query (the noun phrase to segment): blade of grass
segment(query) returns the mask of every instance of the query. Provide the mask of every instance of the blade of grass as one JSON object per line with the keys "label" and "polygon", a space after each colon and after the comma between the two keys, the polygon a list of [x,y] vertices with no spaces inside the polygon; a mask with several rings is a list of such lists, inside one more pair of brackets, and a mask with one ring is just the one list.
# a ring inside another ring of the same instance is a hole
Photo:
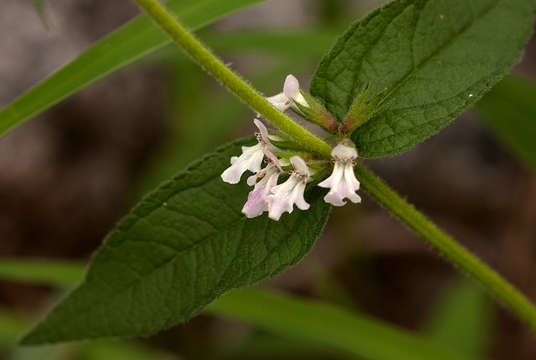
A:
{"label": "blade of grass", "polygon": [[[169,43],[170,39],[146,15],[141,15],[99,41],[74,60],[24,94],[0,111],[0,137],[14,127],[33,116],[45,110],[94,81]],[[170,10],[175,14],[192,30],[196,30],[205,26],[230,13],[263,1],[264,0],[171,0],[167,3]]]}
{"label": "blade of grass", "polygon": [[486,359],[491,339],[493,316],[491,303],[480,288],[466,279],[459,279],[450,285],[444,295],[433,309],[424,327],[426,333],[437,342],[445,345],[475,359]]}
{"label": "blade of grass", "polygon": [[455,353],[449,349],[426,340],[411,333],[383,323],[375,319],[328,304],[303,300],[299,298],[267,291],[252,289],[243,289],[234,291],[208,306],[208,312],[218,315],[233,318],[293,339],[304,340],[333,347],[364,358],[374,360],[441,360],[452,359],[461,360],[467,358]]}
{"label": "blade of grass", "polygon": [[0,279],[5,280],[34,283],[36,282],[56,286],[64,286],[69,287],[75,285],[83,276],[84,268],[78,263],[62,261],[34,260],[29,259],[23,260],[18,260],[2,259],[0,262]]}
{"label": "blade of grass", "polygon": [[287,338],[269,333],[262,332],[261,334],[256,333],[250,338],[238,347],[230,350],[225,348],[216,350],[219,356],[214,357],[214,360],[240,360],[263,359],[315,359],[346,360],[355,357],[348,354],[348,353],[323,344],[313,343],[309,341],[301,341],[293,339],[291,341]]}

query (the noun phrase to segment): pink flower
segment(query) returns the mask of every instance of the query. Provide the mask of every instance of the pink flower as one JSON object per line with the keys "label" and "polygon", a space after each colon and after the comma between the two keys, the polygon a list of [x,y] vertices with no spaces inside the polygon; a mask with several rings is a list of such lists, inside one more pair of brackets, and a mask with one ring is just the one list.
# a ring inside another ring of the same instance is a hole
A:
{"label": "pink flower", "polygon": [[290,172],[290,177],[283,183],[272,188],[271,191],[272,195],[267,196],[268,209],[269,213],[268,216],[273,220],[278,221],[284,212],[292,213],[294,204],[301,210],[307,210],[311,206],[304,200],[304,193],[307,182],[309,178],[309,171],[307,166],[303,159],[298,156],[293,156],[290,161],[295,170]]}
{"label": "pink flower", "polygon": [[324,188],[329,188],[330,190],[324,198],[324,201],[333,205],[334,206],[342,206],[347,203],[343,200],[347,198],[354,203],[358,203],[362,200],[356,192],[359,188],[360,184],[358,180],[356,179],[353,168],[355,164],[354,159],[357,159],[357,151],[352,147],[340,143],[332,150],[331,154],[335,162],[333,171],[330,177],[329,177],[317,185]]}
{"label": "pink flower", "polygon": [[259,216],[264,212],[268,210],[268,206],[267,197],[270,193],[273,187],[277,185],[278,178],[282,171],[279,165],[277,158],[275,156],[268,159],[269,164],[260,172],[249,177],[247,181],[248,185],[253,186],[254,184],[254,189],[249,193],[247,202],[245,204],[241,212],[249,218],[253,218]]}

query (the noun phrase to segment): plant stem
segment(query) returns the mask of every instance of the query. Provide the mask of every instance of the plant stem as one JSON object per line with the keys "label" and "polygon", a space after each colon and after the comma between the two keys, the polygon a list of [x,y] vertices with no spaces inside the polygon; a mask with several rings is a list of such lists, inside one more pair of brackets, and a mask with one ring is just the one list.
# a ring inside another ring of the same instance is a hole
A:
{"label": "plant stem", "polygon": [[527,323],[536,332],[536,307],[521,293],[498,274],[445,233],[412,206],[405,201],[393,190],[369,170],[362,165],[357,165],[356,173],[363,186],[364,190],[377,200],[381,205],[391,212],[402,222],[418,234],[430,245],[444,256],[448,260],[479,283],[493,296],[505,305],[516,315]]}
{"label": "plant stem", "polygon": [[[485,287],[487,291],[503,303],[536,331],[536,309],[530,301],[498,274],[461,246],[405,201],[381,180],[360,164],[356,169],[357,175],[366,191],[388,210],[394,214],[397,218],[422,237],[425,241],[442,254],[452,263]],[[153,19],[160,26],[201,66],[219,80],[241,99],[280,129],[308,149],[325,156],[330,156],[331,146],[302,127],[274,107],[261,95],[208,50],[196,39],[156,0],[135,0]]]}
{"label": "plant stem", "polygon": [[327,157],[330,157],[331,146],[295,122],[289,117],[270,104],[267,100],[245,81],[230,69],[198,40],[170,13],[166,9],[158,0],[135,0],[161,28],[165,30],[172,39],[202,67],[211,74],[248,105],[267,119],[282,131],[286,133],[307,149]]}

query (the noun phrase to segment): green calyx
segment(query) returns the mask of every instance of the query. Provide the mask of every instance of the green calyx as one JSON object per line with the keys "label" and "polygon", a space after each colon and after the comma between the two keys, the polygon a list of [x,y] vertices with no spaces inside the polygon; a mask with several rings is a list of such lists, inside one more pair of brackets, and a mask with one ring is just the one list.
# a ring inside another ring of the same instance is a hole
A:
{"label": "green calyx", "polygon": [[329,132],[334,133],[338,131],[339,125],[335,118],[327,111],[323,105],[312,96],[304,91],[300,90],[301,94],[307,102],[308,106],[303,105],[296,101],[294,101],[297,108],[296,113],[301,116],[305,119],[311,122],[320,126]]}
{"label": "green calyx", "polygon": [[349,110],[341,125],[340,130],[341,134],[351,134],[356,129],[364,124],[372,118],[378,113],[386,108],[389,104],[387,100],[387,89],[376,92],[374,92],[371,84],[368,84],[361,93],[357,96]]}

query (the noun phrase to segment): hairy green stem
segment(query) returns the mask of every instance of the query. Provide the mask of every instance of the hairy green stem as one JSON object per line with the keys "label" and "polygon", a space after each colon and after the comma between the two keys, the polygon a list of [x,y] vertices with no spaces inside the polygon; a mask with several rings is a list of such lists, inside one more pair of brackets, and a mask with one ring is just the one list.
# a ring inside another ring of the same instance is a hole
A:
{"label": "hairy green stem", "polygon": [[242,100],[272,123],[307,149],[325,156],[330,156],[331,146],[317,137],[270,104],[267,100],[245,81],[230,69],[198,40],[161,4],[156,0],[135,0],[153,19],[161,28],[165,30],[172,39],[201,66],[211,74]]}
{"label": "hairy green stem", "polygon": [[356,173],[363,186],[364,190],[377,200],[384,207],[391,212],[401,221],[423,238],[427,243],[442,254],[445,258],[478,282],[493,296],[501,302],[534,330],[536,330],[536,307],[521,293],[498,274],[441,230],[433,223],[404,200],[393,190],[364,166],[358,165],[356,169]]}
{"label": "hairy green stem", "polygon": [[[359,165],[356,169],[358,176],[366,191],[388,210],[392,212],[401,221],[422,237],[428,243],[442,254],[451,262],[484,286],[495,297],[536,330],[536,309],[531,302],[504,279],[442,231],[412,206],[406,202],[383,182],[363,166]],[[261,95],[208,50],[196,39],[156,0],[135,0],[153,19],[160,26],[200,65],[226,86],[235,94],[281,130],[289,135],[309,150],[316,152],[325,156],[330,156],[331,146],[302,127],[274,107]]]}

